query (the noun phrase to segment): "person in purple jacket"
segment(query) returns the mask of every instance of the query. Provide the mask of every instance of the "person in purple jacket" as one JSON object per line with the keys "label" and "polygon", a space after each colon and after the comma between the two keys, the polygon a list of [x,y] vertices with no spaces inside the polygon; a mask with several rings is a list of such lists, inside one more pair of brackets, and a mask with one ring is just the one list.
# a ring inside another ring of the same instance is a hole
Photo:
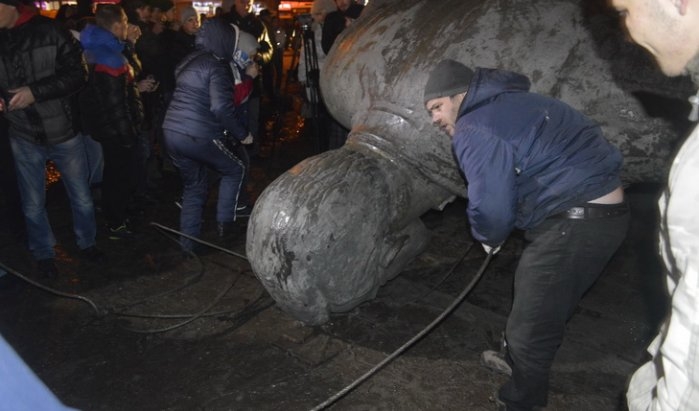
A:
{"label": "person in purple jacket", "polygon": [[499,410],[530,410],[547,404],[550,368],[563,338],[565,326],[582,296],[596,280],[625,237],[629,216],[619,175],[623,160],[618,149],[605,140],[600,128],[582,114],[559,100],[530,92],[530,80],[523,75],[503,70],[482,68],[472,69],[455,60],[443,60],[430,73],[424,92],[424,102],[433,123],[451,137],[454,155],[467,181],[468,206],[467,211],[473,237],[482,244],[487,254],[496,254],[513,229],[524,230],[525,245],[514,278],[514,299],[507,322],[502,351],[484,351],[482,359],[485,366],[511,376],[495,395]]}

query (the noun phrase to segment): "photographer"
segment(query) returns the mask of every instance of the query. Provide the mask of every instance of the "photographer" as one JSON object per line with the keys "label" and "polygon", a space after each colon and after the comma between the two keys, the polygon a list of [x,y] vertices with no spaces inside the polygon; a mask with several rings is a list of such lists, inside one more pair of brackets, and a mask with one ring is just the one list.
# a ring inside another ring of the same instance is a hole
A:
{"label": "photographer", "polygon": [[[334,0],[314,0],[310,14],[299,15],[297,19],[302,28],[303,45],[300,53],[298,69],[298,80],[304,87],[306,100],[302,112],[305,117],[313,119],[314,123],[314,139],[316,143],[316,150],[320,152],[340,146],[339,141],[344,141],[347,131],[329,116],[322,101],[319,84],[319,77],[325,61],[326,55],[322,47],[323,26],[327,15],[337,10]],[[337,141],[331,145],[330,141]]]}

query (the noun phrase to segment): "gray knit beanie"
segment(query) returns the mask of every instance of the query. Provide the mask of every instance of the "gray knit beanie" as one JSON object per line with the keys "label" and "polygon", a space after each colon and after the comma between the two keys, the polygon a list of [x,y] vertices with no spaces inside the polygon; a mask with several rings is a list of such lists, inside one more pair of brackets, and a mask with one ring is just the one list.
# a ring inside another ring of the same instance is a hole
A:
{"label": "gray knit beanie", "polygon": [[434,68],[430,74],[424,90],[424,103],[436,98],[451,96],[468,91],[469,86],[474,73],[471,69],[459,62],[449,59],[442,61]]}
{"label": "gray knit beanie", "polygon": [[198,12],[195,8],[191,6],[188,6],[181,9],[180,8],[179,15],[179,19],[182,24],[186,23],[186,21],[192,17],[194,17],[198,16]]}

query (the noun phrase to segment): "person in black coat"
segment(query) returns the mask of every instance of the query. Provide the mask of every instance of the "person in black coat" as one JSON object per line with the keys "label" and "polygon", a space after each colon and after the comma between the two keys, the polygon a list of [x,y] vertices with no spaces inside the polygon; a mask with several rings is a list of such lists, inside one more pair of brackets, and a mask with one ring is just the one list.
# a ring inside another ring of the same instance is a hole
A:
{"label": "person in black coat", "polygon": [[88,170],[83,141],[74,128],[73,121],[74,110],[72,96],[85,84],[87,73],[80,46],[70,32],[53,20],[39,15],[34,7],[15,0],[0,0],[0,113],[9,123],[8,135],[13,154],[26,224],[28,245],[41,273],[49,277],[57,276],[54,245],[56,241],[49,223],[45,203],[45,166],[47,160],[53,160],[59,170],[70,201],[77,244],[87,258],[101,258],[101,253],[95,246],[95,224],[94,207],[87,179]]}
{"label": "person in black coat", "polygon": [[[80,95],[80,106],[84,129],[102,145],[104,156],[104,170],[102,187],[103,209],[107,222],[110,239],[119,239],[131,236],[126,213],[135,185],[136,151],[140,124],[143,119],[143,108],[140,97],[139,85],[135,81],[135,57],[128,53],[130,49],[125,47],[128,25],[126,15],[121,7],[117,5],[106,4],[99,7],[95,17],[96,25],[88,25],[81,33],[81,39],[90,71],[89,82]],[[140,85],[145,88],[153,88],[153,82]]]}
{"label": "person in black coat", "polygon": [[323,26],[322,43],[322,48],[324,53],[328,54],[335,41],[339,34],[355,20],[359,17],[363,10],[364,6],[358,4],[353,0],[335,0],[338,10],[327,15]]}

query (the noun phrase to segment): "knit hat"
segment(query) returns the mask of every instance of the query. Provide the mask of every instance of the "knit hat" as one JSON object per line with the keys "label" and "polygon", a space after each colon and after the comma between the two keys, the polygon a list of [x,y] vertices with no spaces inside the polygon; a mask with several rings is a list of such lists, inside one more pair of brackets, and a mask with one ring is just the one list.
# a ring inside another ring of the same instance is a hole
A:
{"label": "knit hat", "polygon": [[314,0],[311,9],[311,14],[323,13],[327,14],[338,10],[335,0]]}
{"label": "knit hat", "polygon": [[183,25],[188,20],[193,17],[195,17],[198,15],[197,11],[194,7],[190,6],[188,6],[181,9],[180,8],[179,15],[179,20]]}
{"label": "knit hat", "polygon": [[430,74],[424,90],[424,103],[436,98],[451,96],[468,91],[469,86],[474,73],[471,69],[459,62],[449,59],[442,61],[434,68]]}

